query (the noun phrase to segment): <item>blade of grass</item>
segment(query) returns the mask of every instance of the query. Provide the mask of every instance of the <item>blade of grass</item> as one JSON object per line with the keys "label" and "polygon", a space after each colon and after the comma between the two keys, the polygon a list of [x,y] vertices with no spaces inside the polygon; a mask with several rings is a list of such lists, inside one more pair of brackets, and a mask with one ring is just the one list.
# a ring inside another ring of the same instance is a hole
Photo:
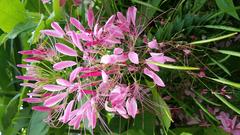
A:
{"label": "blade of grass", "polygon": [[131,1],[145,6],[156,10],[161,12],[165,12],[164,11],[148,3],[141,1],[137,0],[133,0]]}
{"label": "blade of grass", "polygon": [[215,78],[207,77],[207,78],[216,82],[217,82],[228,85],[233,87],[240,88],[240,83],[233,82],[225,79],[224,78],[220,78],[219,76],[219,79]]}
{"label": "blade of grass", "polygon": [[156,62],[148,61],[148,63],[153,64],[157,66],[170,69],[183,70],[200,70],[200,68],[195,67],[181,66],[176,66],[169,64],[164,64]]}
{"label": "blade of grass", "polygon": [[229,55],[233,56],[240,57],[240,52],[233,51],[227,50],[218,50],[219,53],[220,51],[220,53]]}
{"label": "blade of grass", "polygon": [[195,45],[203,44],[208,43],[209,43],[221,40],[227,38],[231,37],[239,33],[236,32],[234,33],[232,33],[218,37],[204,40],[196,41],[190,43],[190,44]]}
{"label": "blade of grass", "polygon": [[240,110],[229,102],[224,98],[218,94],[214,92],[213,93],[214,95],[227,106],[234,111],[239,114],[240,114]]}
{"label": "blade of grass", "polygon": [[195,102],[200,108],[201,110],[202,108],[203,112],[205,112],[210,118],[218,123],[220,122],[213,116],[213,115],[209,113],[207,109],[205,109],[194,97],[193,99]]}
{"label": "blade of grass", "polygon": [[221,106],[221,105],[211,101],[206,98],[197,92],[195,90],[194,93],[198,96],[200,96],[198,97],[210,104],[217,106]]}
{"label": "blade of grass", "polygon": [[217,25],[207,25],[203,27],[214,29],[218,29],[228,31],[236,32],[240,32],[240,29],[238,28],[233,27],[229,26]]}
{"label": "blade of grass", "polygon": [[231,74],[226,67],[214,59],[209,56],[210,60],[214,62],[216,64],[226,73],[230,76],[231,76]]}

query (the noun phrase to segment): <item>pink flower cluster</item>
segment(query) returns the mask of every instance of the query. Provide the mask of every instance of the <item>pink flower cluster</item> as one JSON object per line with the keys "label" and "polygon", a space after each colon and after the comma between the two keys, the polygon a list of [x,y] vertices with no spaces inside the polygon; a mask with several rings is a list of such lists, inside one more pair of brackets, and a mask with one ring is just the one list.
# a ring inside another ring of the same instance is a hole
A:
{"label": "pink flower cluster", "polygon": [[160,47],[155,39],[152,42],[137,44],[137,40],[140,40],[138,29],[136,22],[136,17],[137,9],[130,6],[125,17],[120,11],[109,18],[103,26],[96,22],[92,8],[87,11],[88,28],[86,28],[76,19],[71,17],[69,22],[64,29],[56,22],[51,23],[52,29],[42,30],[41,33],[45,35],[44,40],[36,49],[21,51],[19,53],[30,56],[24,60],[29,64],[20,64],[19,67],[26,68],[26,75],[16,77],[26,81],[20,85],[33,88],[32,92],[27,94],[29,97],[22,100],[31,103],[39,103],[31,109],[49,113],[48,122],[52,123],[56,120],[74,127],[75,129],[79,128],[82,121],[87,121],[89,127],[94,129],[99,118],[101,121],[100,111],[104,110],[108,112],[117,114],[125,118],[134,118],[139,111],[138,102],[142,102],[147,89],[145,85],[141,81],[146,74],[146,78],[151,78],[157,86],[164,87],[165,85],[160,77],[155,73],[160,71],[159,67],[149,62],[150,61],[161,63],[176,61],[160,52]]}

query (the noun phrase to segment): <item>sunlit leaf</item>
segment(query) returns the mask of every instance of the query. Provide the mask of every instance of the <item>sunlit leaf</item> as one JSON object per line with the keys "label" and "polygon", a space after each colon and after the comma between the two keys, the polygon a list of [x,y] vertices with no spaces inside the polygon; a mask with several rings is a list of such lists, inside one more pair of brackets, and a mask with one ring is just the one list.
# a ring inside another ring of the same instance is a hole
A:
{"label": "sunlit leaf", "polygon": [[233,87],[240,88],[240,83],[233,82],[223,78],[217,78],[219,79],[215,78],[211,78],[209,77],[207,78],[217,82],[224,84],[229,85]]}
{"label": "sunlit leaf", "polygon": [[231,37],[239,33],[236,32],[234,33],[229,34],[214,38],[203,40],[191,42],[190,44],[195,45],[203,44],[208,43],[209,43],[217,41]]}
{"label": "sunlit leaf", "polygon": [[181,66],[177,66],[169,64],[164,64],[156,62],[149,61],[147,62],[155,65],[156,65],[160,67],[171,69],[180,70],[200,70],[200,68],[195,67]]}
{"label": "sunlit leaf", "polygon": [[219,53],[220,51],[220,53],[229,55],[233,56],[240,57],[240,52],[233,51],[227,50],[218,50]]}
{"label": "sunlit leaf", "polygon": [[226,31],[239,32],[240,32],[240,29],[238,28],[233,27],[229,26],[219,25],[207,25],[203,27],[214,29],[218,29]]}
{"label": "sunlit leaf", "polygon": [[5,32],[9,32],[19,23],[25,21],[25,20],[27,17],[25,12],[24,5],[18,0],[10,0],[12,1],[4,0],[0,0],[0,11],[1,15],[0,16],[0,29],[1,29]]}

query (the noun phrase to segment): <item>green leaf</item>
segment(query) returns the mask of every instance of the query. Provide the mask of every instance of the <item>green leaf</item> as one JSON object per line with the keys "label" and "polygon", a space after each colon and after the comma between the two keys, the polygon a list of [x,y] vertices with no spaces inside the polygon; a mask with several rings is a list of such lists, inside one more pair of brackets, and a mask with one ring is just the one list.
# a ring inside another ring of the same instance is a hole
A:
{"label": "green leaf", "polygon": [[239,33],[236,32],[234,33],[229,34],[214,38],[203,40],[191,42],[190,44],[195,45],[209,43],[217,41],[231,37]]}
{"label": "green leaf", "polygon": [[234,111],[239,114],[240,114],[240,110],[229,102],[224,98],[218,94],[214,92],[213,93],[214,95],[227,106]]}
{"label": "green leaf", "polygon": [[194,135],[230,135],[227,133],[221,128],[213,126],[206,128],[207,127],[192,126],[193,127],[187,126],[189,127],[181,127],[173,129],[172,130],[173,133],[168,134],[171,135],[180,135],[182,133],[186,133]]}
{"label": "green leaf", "polygon": [[155,112],[157,115],[157,116],[161,121],[166,130],[167,132],[171,124],[171,120],[173,122],[171,115],[170,109],[169,108],[167,104],[166,103],[158,93],[156,87],[152,87],[155,85],[153,83],[146,80],[147,86],[149,86],[150,89],[152,93],[154,102],[158,103],[157,104],[157,105],[153,107],[156,108]]}
{"label": "green leaf", "polygon": [[240,57],[240,52],[233,51],[227,50],[218,50],[219,53],[220,51],[220,53],[229,55],[233,56]]}
{"label": "green leaf", "polygon": [[8,34],[8,38],[12,39],[16,38],[17,35],[23,32],[31,29],[35,27],[36,25],[36,24],[29,20],[29,21],[24,22],[26,23],[20,23],[16,25],[12,31]]}
{"label": "green leaf", "polygon": [[25,11],[24,6],[19,0],[10,0],[12,1],[4,0],[0,0],[0,11],[1,15],[0,16],[0,29],[1,29],[5,32],[10,32],[17,24],[26,20],[26,15]]}
{"label": "green leaf", "polygon": [[46,135],[49,129],[48,125],[43,121],[46,117],[47,119],[47,115],[49,114],[46,113],[34,111],[29,124],[29,130],[28,128],[29,132],[28,135]]}
{"label": "green leaf", "polygon": [[233,82],[225,79],[224,78],[220,78],[220,76],[217,80],[217,78],[212,78],[208,77],[208,79],[218,82],[224,84],[228,85],[233,87],[240,88],[240,83]]}
{"label": "green leaf", "polygon": [[156,120],[155,122],[156,117],[149,112],[145,111],[144,112],[138,115],[137,116],[134,120],[134,124],[133,129],[142,129],[142,131],[146,134],[152,134],[150,135],[154,134],[155,128],[155,124]]}
{"label": "green leaf", "polygon": [[169,64],[164,64],[156,62],[148,61],[148,63],[152,64],[165,68],[179,70],[200,70],[200,68],[194,67],[180,66],[176,66]]}
{"label": "green leaf", "polygon": [[239,32],[240,32],[240,29],[238,28],[233,27],[229,26],[219,25],[207,25],[203,27],[214,29],[218,29],[226,31]]}
{"label": "green leaf", "polygon": [[234,4],[232,0],[215,0],[217,4],[217,5],[220,9],[222,11],[230,15],[239,20],[239,17],[235,9],[235,8]]}

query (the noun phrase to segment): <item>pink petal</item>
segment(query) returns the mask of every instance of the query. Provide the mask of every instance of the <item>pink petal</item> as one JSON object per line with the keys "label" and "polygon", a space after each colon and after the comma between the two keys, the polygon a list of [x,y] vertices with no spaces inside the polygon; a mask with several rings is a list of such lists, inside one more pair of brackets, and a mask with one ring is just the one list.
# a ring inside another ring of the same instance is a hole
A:
{"label": "pink petal", "polygon": [[144,74],[145,74],[151,78],[152,78],[155,84],[162,87],[165,87],[165,84],[164,83],[159,76],[152,71],[147,68],[144,68]]}
{"label": "pink petal", "polygon": [[40,79],[34,78],[36,77],[26,76],[16,76],[17,79],[26,80],[34,81],[38,81]]}
{"label": "pink petal", "polygon": [[110,55],[103,55],[101,58],[100,63],[107,64],[113,63],[113,57]]}
{"label": "pink petal", "polygon": [[148,43],[148,47],[152,49],[158,49],[158,44],[156,39],[152,40],[152,41]]}
{"label": "pink petal", "polygon": [[104,29],[108,29],[106,28],[110,26],[114,24],[113,23],[115,20],[115,15],[112,15],[105,24],[104,27]]}
{"label": "pink petal", "polygon": [[65,35],[65,33],[62,28],[61,28],[57,22],[52,22],[51,25],[52,28],[56,31],[63,36]]}
{"label": "pink petal", "polygon": [[91,108],[90,107],[87,111],[87,112],[88,126],[92,128],[93,130],[96,126],[97,117],[96,119],[96,113],[95,109]]}
{"label": "pink petal", "polygon": [[86,31],[85,30],[82,24],[76,19],[72,17],[70,17],[70,23],[75,26],[78,30],[82,31]]}
{"label": "pink petal", "polygon": [[64,114],[61,118],[62,118],[62,122],[65,123],[68,121],[69,121],[70,115],[72,108],[73,108],[74,100],[70,101],[65,109]]}
{"label": "pink petal", "polygon": [[76,33],[74,32],[72,32],[72,37],[73,43],[80,49],[78,50],[84,51],[82,46],[80,42],[80,40]]}
{"label": "pink petal", "polygon": [[123,49],[121,48],[115,48],[114,50],[114,54],[117,55],[119,55],[123,53]]}
{"label": "pink petal", "polygon": [[49,0],[41,0],[43,4],[45,4],[51,1]]}
{"label": "pink petal", "polygon": [[39,50],[36,49],[32,50],[27,50],[19,51],[18,53],[22,54],[23,55],[44,55],[45,53],[46,52]]}
{"label": "pink petal", "polygon": [[93,26],[95,20],[93,11],[90,7],[87,12],[87,15],[88,25],[92,30]]}
{"label": "pink petal", "polygon": [[62,70],[66,68],[71,67],[75,65],[77,65],[77,63],[73,61],[62,61],[60,62],[59,62],[53,65],[54,70]]}
{"label": "pink petal", "polygon": [[24,68],[29,68],[33,66],[26,64],[25,64],[17,64],[17,67]]}
{"label": "pink petal", "polygon": [[51,107],[62,101],[67,95],[66,91],[65,93],[61,93],[51,97],[45,100],[44,105],[44,106],[49,107]]}
{"label": "pink petal", "polygon": [[135,27],[136,14],[137,10],[137,9],[138,8],[131,6],[133,7],[129,7],[127,13],[127,20],[130,24],[130,20]]}
{"label": "pink petal", "polygon": [[87,73],[81,75],[80,78],[94,77],[101,76],[101,72],[99,71],[96,71]]}
{"label": "pink petal", "polygon": [[38,62],[42,60],[42,58],[38,57],[31,57],[23,59],[23,61],[28,62]]}
{"label": "pink petal", "polygon": [[41,103],[42,101],[42,99],[40,98],[26,98],[22,99],[22,101],[30,103]]}
{"label": "pink petal", "polygon": [[135,118],[135,117],[137,113],[138,112],[136,99],[133,97],[129,99],[128,97],[128,100],[126,102],[126,107],[128,114],[134,118]]}
{"label": "pink petal", "polygon": [[64,35],[63,35],[57,31],[53,30],[41,30],[41,32],[42,34],[54,37],[63,38]]}
{"label": "pink petal", "polygon": [[128,55],[129,60],[133,63],[135,64],[139,64],[139,61],[138,54],[134,52],[129,52]]}
{"label": "pink petal", "polygon": [[43,106],[34,106],[33,105],[32,110],[34,110],[42,112],[47,112],[51,111],[51,108]]}
{"label": "pink petal", "polygon": [[118,18],[122,23],[127,21],[127,20],[123,15],[121,12],[117,12],[117,16]]}
{"label": "pink petal", "polygon": [[66,87],[64,86],[56,85],[50,84],[46,84],[48,85],[44,85],[43,88],[45,90],[54,92],[55,91],[60,91],[66,89]]}
{"label": "pink petal", "polygon": [[33,88],[36,88],[36,85],[33,83],[21,83],[20,86]]}
{"label": "pink petal", "polygon": [[80,72],[82,68],[80,67],[75,68],[71,73],[70,76],[69,81],[72,82],[76,79],[77,76]]}
{"label": "pink petal", "polygon": [[58,84],[62,86],[70,87],[71,85],[72,84],[68,81],[64,79],[56,79],[57,84]]}
{"label": "pink petal", "polygon": [[106,74],[107,73],[102,70],[101,73],[103,82],[106,83],[108,80],[108,75]]}
{"label": "pink petal", "polygon": [[70,56],[78,56],[77,52],[71,48],[61,43],[56,43],[55,46],[57,51],[63,54]]}

